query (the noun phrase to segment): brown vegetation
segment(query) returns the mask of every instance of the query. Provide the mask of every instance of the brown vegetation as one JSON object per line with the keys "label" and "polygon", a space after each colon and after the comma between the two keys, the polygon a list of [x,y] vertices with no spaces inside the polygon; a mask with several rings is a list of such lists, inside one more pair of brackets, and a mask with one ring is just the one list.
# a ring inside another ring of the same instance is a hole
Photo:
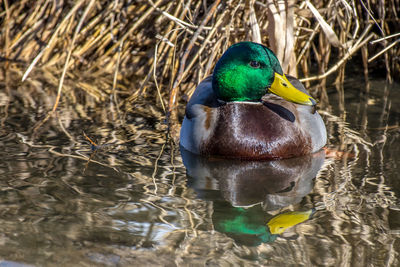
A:
{"label": "brown vegetation", "polygon": [[[323,80],[332,73],[337,73],[337,82],[344,80],[344,67],[348,59],[361,50],[365,77],[371,69],[381,69],[384,63],[389,82],[399,70],[399,33],[398,1],[367,0],[339,1],[325,0],[303,1],[254,0],[208,1],[124,0],[104,1],[86,0],[72,1],[28,0],[18,1],[4,0],[0,7],[0,58],[7,71],[17,72],[25,83],[36,72],[52,83],[58,84],[57,97],[52,109],[56,110],[62,92],[68,93],[67,79],[71,81],[71,88],[78,87],[101,102],[109,95],[126,100],[118,104],[131,103],[140,96],[154,96],[165,111],[173,111],[182,96],[191,94],[197,83],[212,72],[213,67],[218,58],[229,45],[239,41],[250,40],[269,45],[277,54],[286,72],[300,76],[304,81]],[[318,67],[316,72],[311,65],[316,63]],[[94,86],[93,79],[101,83]]]}

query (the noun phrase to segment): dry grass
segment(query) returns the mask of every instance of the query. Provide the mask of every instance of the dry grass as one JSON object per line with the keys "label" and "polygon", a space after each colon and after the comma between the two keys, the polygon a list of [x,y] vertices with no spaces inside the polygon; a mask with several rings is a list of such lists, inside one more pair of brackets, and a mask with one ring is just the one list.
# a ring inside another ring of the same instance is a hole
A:
{"label": "dry grass", "polygon": [[[73,86],[67,86],[69,80],[101,103],[111,95],[119,107],[136,100],[140,96],[154,96],[158,103],[171,118],[176,118],[176,108],[182,96],[190,95],[198,82],[211,73],[218,58],[229,45],[238,41],[251,40],[269,45],[276,52],[286,72],[299,76],[306,82],[319,80],[323,86],[327,76],[336,73],[338,82],[344,81],[344,67],[349,59],[361,50],[365,77],[368,78],[368,71],[378,69],[385,63],[387,79],[391,81],[399,72],[399,30],[399,1],[367,0],[342,0],[286,1],[268,0],[194,1],[190,0],[172,1],[161,0],[109,1],[84,0],[59,2],[47,0],[33,1],[29,0],[17,1],[4,0],[1,5],[0,16],[0,56],[6,70],[18,73],[24,83],[37,77],[33,72],[52,76],[51,82],[58,84],[57,96],[51,111],[56,111],[62,92],[69,94]],[[93,82],[94,79],[103,81],[101,86]],[[311,68],[316,63],[318,67]]]}

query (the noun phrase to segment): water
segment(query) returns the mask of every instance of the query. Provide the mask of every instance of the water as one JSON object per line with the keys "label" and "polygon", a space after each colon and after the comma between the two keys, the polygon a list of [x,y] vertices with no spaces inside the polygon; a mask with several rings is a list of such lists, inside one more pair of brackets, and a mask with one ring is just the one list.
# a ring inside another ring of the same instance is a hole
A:
{"label": "water", "polygon": [[[322,104],[321,113],[327,126],[329,140],[327,157],[322,153],[297,159],[272,162],[245,162],[201,159],[172,145],[165,137],[166,126],[162,119],[160,108],[150,103],[137,102],[129,112],[119,114],[111,102],[108,107],[97,107],[86,99],[86,105],[71,105],[71,100],[64,96],[57,115],[36,130],[35,125],[51,107],[55,97],[42,91],[40,86],[23,85],[18,88],[11,87],[12,99],[1,87],[0,106],[2,114],[0,137],[0,266],[198,266],[258,265],[275,266],[303,265],[340,266],[398,266],[400,247],[400,188],[399,169],[400,149],[399,145],[400,95],[399,85],[388,86],[382,81],[371,81],[369,93],[363,92],[357,82],[349,80],[344,86],[344,91],[328,88],[329,101]],[[99,146],[94,155],[85,133]],[[42,100],[28,98],[40,94]],[[86,162],[92,154],[91,163]]]}

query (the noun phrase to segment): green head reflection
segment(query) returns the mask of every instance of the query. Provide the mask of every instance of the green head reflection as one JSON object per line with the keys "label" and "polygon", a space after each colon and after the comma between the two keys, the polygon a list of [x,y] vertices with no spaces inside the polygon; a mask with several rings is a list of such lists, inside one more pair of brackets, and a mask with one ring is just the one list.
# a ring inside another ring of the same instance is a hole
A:
{"label": "green head reflection", "polygon": [[249,208],[232,207],[228,202],[219,201],[214,203],[214,207],[213,220],[215,229],[220,232],[224,233],[234,239],[239,244],[250,246],[256,246],[262,243],[272,242],[276,239],[276,235],[271,235],[268,229],[265,225],[265,213],[262,209],[260,204]]}
{"label": "green head reflection", "polygon": [[310,219],[315,212],[315,209],[311,209],[306,211],[295,211],[283,212],[268,219],[260,204],[249,208],[233,207],[228,203],[223,201],[219,201],[214,203],[214,212],[213,216],[214,226],[217,231],[224,233],[231,237],[239,244],[250,246],[256,246],[262,243],[274,242],[277,237],[288,229],[294,226]]}

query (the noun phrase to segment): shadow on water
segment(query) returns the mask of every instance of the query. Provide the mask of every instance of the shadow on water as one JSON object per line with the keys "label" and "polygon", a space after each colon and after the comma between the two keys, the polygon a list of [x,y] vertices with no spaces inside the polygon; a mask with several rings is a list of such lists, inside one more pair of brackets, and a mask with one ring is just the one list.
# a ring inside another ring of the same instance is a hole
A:
{"label": "shadow on water", "polygon": [[[55,117],[51,119],[33,136],[32,129],[52,106],[55,97],[47,92],[48,87],[32,80],[22,84],[10,82],[8,91],[0,89],[0,149],[0,266],[17,266],[21,264],[36,266],[205,266],[261,266],[303,265],[308,266],[398,266],[400,246],[400,182],[398,178],[400,154],[400,89],[398,83],[390,87],[381,81],[371,81],[369,90],[362,89],[358,80],[348,80],[342,88],[328,88],[328,100],[320,110],[328,130],[328,149],[337,152],[325,159],[323,153],[296,159],[265,162],[224,161],[219,159],[204,159],[181,152],[165,139],[166,128],[160,108],[150,102],[138,102],[119,116],[111,103],[99,107],[90,96],[82,96],[79,103],[72,102],[74,97],[64,97]],[[85,169],[88,160],[93,151],[83,132],[94,141],[98,150]]]}

